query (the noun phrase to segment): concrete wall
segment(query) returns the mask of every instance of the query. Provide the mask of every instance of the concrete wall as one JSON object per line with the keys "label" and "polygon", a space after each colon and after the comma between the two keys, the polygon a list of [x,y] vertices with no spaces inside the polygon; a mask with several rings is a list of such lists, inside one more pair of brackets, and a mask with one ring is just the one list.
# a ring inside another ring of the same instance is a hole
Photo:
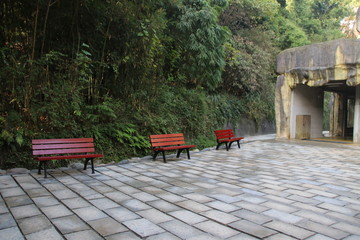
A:
{"label": "concrete wall", "polygon": [[292,93],[291,109],[290,122],[290,138],[295,138],[296,128],[296,115],[311,115],[311,130],[310,137],[313,138],[321,137],[323,128],[323,103],[324,95],[323,90],[305,85],[300,84],[295,87]]}

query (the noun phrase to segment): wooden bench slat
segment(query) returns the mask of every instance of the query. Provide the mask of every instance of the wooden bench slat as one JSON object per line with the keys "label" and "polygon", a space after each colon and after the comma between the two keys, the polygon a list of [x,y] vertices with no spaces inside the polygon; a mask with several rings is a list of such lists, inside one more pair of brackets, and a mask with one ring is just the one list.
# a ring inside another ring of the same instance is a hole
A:
{"label": "wooden bench slat", "polygon": [[58,143],[78,143],[89,142],[93,142],[93,138],[67,138],[63,139],[34,139],[32,140],[32,144],[41,144]]}
{"label": "wooden bench slat", "polygon": [[152,146],[155,147],[165,146],[174,145],[185,144],[185,141],[175,141],[173,142],[166,142],[152,143]]}
{"label": "wooden bench slat", "polygon": [[35,150],[33,151],[33,155],[43,155],[60,154],[78,153],[93,152],[95,152],[95,148],[78,148],[74,149],[60,149],[42,150]]}
{"label": "wooden bench slat", "polygon": [[35,160],[40,161],[54,160],[69,159],[86,158],[90,158],[103,157],[103,155],[101,154],[84,154],[82,155],[76,155],[58,156],[52,156],[40,157],[36,157]]}
{"label": "wooden bench slat", "polygon": [[51,144],[41,145],[33,145],[32,148],[33,150],[50,149],[63,149],[80,148],[90,148],[94,147],[94,143],[77,143],[73,144]]}

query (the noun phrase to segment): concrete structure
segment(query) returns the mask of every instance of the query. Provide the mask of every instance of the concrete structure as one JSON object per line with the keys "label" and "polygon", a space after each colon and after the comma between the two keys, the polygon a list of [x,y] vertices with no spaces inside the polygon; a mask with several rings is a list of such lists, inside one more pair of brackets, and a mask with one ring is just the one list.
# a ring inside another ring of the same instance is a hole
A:
{"label": "concrete structure", "polygon": [[275,106],[276,116],[276,129],[277,138],[283,138],[290,139],[295,138],[296,132],[296,116],[301,115],[310,115],[311,121],[311,127],[310,138],[317,138],[322,136],[324,95],[324,92],[332,92],[332,102],[330,116],[330,136],[351,137],[355,143],[360,143],[360,40],[354,39],[339,39],[336,40],[289,49],[282,52],[277,56],[277,72],[279,75],[277,81]]}

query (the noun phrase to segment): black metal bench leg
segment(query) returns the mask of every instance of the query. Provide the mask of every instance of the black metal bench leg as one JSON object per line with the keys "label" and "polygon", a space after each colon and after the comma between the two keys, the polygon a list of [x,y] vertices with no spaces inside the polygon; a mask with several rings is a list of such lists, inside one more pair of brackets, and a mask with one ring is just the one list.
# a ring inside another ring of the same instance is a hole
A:
{"label": "black metal bench leg", "polygon": [[87,165],[90,160],[91,162],[91,166],[93,175],[95,173],[94,168],[94,158],[86,158],[84,165],[84,169],[85,171],[87,169]]}
{"label": "black metal bench leg", "polygon": [[239,141],[241,140],[237,140],[238,148],[240,148],[240,142]]}
{"label": "black metal bench leg", "polygon": [[157,156],[159,152],[160,151],[154,151],[153,160],[155,161]]}
{"label": "black metal bench leg", "polygon": [[41,161],[39,161],[38,174],[41,174],[41,165],[44,163]]}
{"label": "black metal bench leg", "polygon": [[229,147],[227,142],[225,142],[227,152],[229,149]]}
{"label": "black metal bench leg", "polygon": [[189,160],[190,158],[190,153],[188,148],[186,150],[187,152],[187,156]]}
{"label": "black metal bench leg", "polygon": [[229,145],[229,149],[230,149],[233,142],[230,142]]}
{"label": "black metal bench leg", "polygon": [[44,171],[44,177],[47,178],[47,170],[46,166],[47,162],[45,161],[43,161]]}
{"label": "black metal bench leg", "polygon": [[164,163],[167,163],[165,155],[165,151],[162,151],[163,159]]}
{"label": "black metal bench leg", "polygon": [[216,150],[218,150],[221,144],[222,143],[218,143],[217,148],[216,146]]}

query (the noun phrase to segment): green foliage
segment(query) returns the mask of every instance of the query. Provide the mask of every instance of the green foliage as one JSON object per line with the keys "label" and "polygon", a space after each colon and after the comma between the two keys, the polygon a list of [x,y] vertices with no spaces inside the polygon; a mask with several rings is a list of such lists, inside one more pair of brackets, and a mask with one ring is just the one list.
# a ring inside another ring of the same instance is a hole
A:
{"label": "green foliage", "polygon": [[173,16],[174,28],[172,32],[173,36],[173,46],[175,46],[179,57],[177,61],[172,63],[178,66],[169,66],[172,68],[178,68],[176,75],[181,76],[185,76],[188,84],[198,87],[205,87],[206,89],[213,90],[221,83],[221,73],[225,65],[224,58],[224,49],[223,45],[228,35],[227,29],[217,24],[218,15],[221,8],[225,6],[225,1],[211,1],[211,5],[209,1],[201,0],[186,0],[179,7],[175,16]]}

